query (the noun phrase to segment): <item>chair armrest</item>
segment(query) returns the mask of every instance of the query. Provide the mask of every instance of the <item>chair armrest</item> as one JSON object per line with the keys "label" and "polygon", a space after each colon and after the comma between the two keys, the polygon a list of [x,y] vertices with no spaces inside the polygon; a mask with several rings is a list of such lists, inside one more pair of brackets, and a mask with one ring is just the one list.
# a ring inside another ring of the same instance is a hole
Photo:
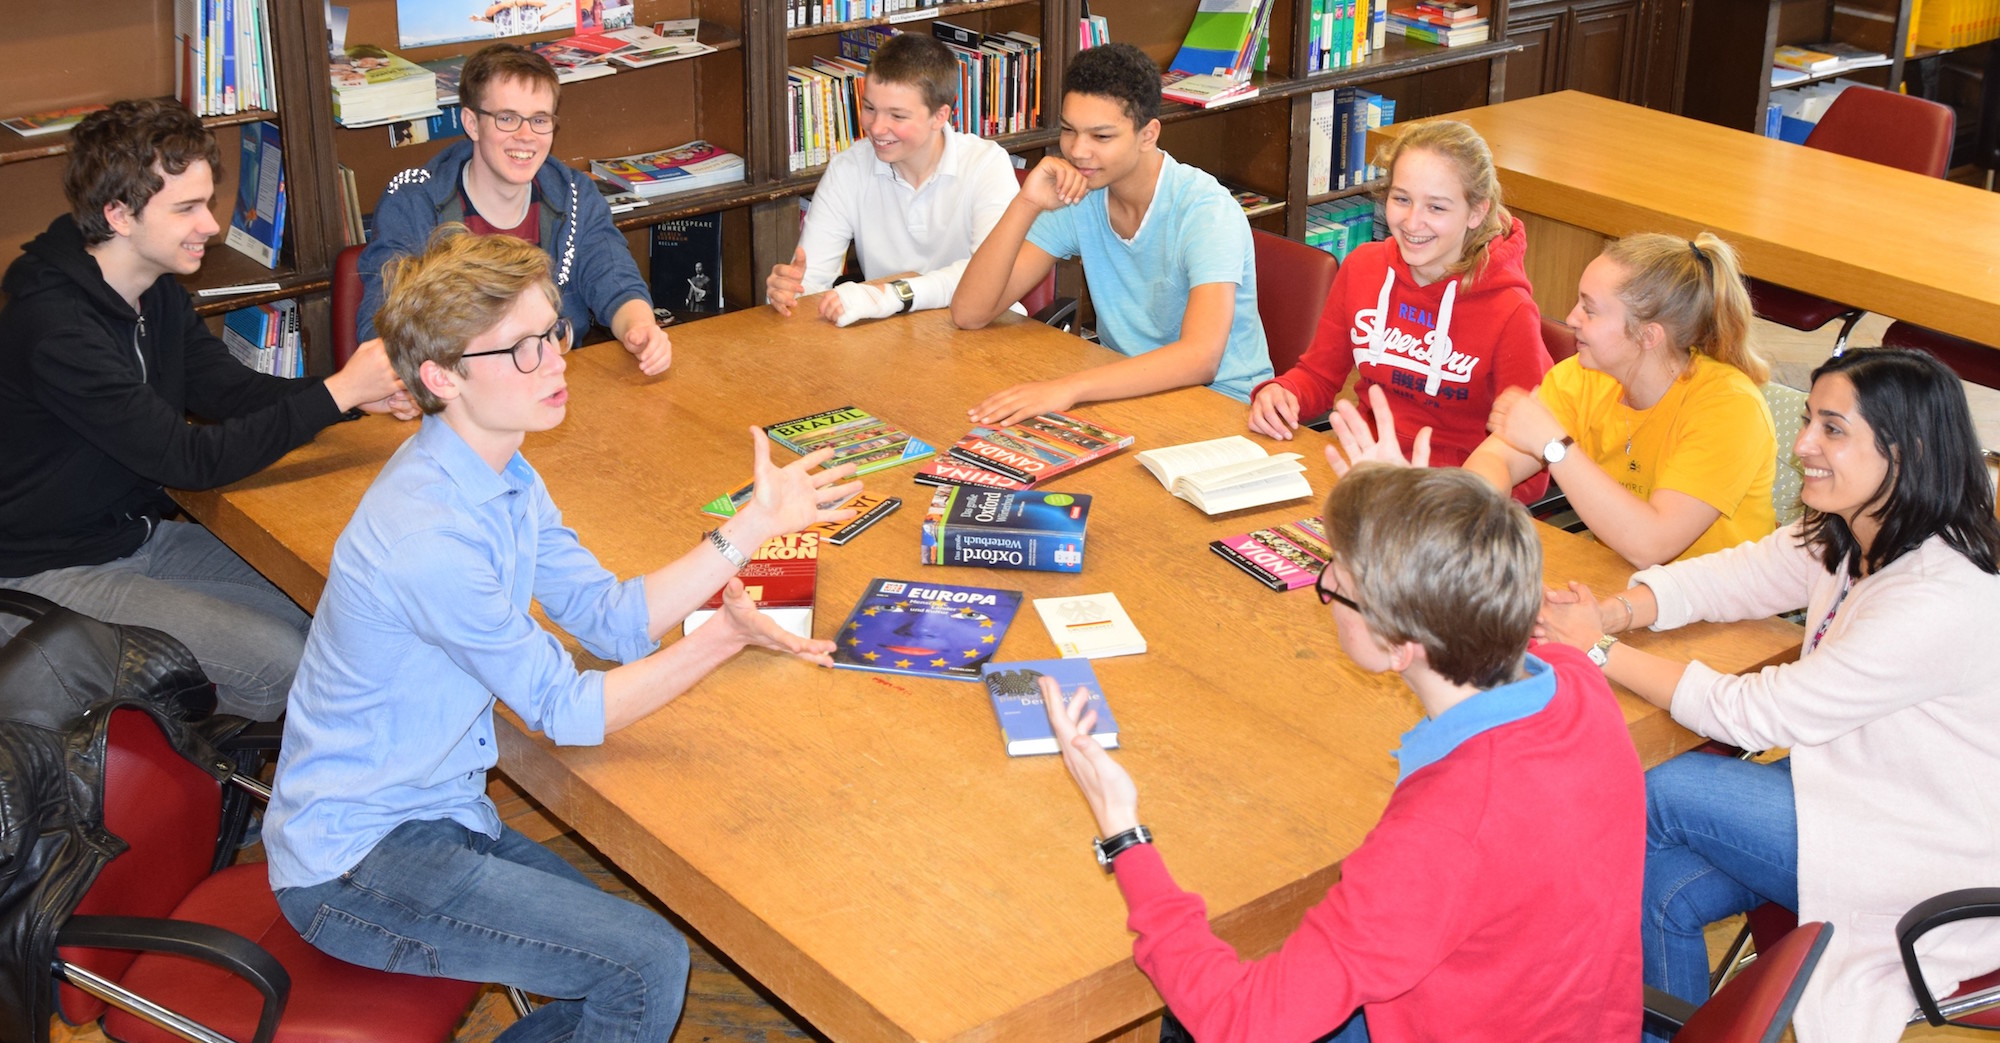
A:
{"label": "chair armrest", "polygon": [[211,740],[220,752],[231,753],[242,750],[272,751],[280,748],[285,720],[281,717],[275,721],[254,722],[244,721],[241,726],[231,729],[226,735],[215,737]]}
{"label": "chair armrest", "polygon": [[1646,1030],[1671,1038],[1680,1031],[1697,1010],[1696,1005],[1649,986],[1644,986],[1643,1013]]}
{"label": "chair armrest", "polygon": [[80,915],[71,917],[56,935],[57,946],[169,953],[199,959],[225,969],[248,982],[264,997],[254,1043],[268,1043],[273,1039],[291,987],[289,975],[275,957],[246,937],[212,925],[158,918]]}
{"label": "chair armrest", "polygon": [[1906,973],[1920,1010],[1929,1024],[1939,1027],[1948,1023],[1926,985],[1915,950],[1916,940],[1933,929],[1960,920],[2000,916],[2000,888],[1972,888],[1943,893],[1916,905],[1899,920],[1896,932]]}
{"label": "chair armrest", "polygon": [[1039,323],[1067,331],[1073,327],[1078,309],[1078,299],[1059,297],[1033,315],[1033,319]]}

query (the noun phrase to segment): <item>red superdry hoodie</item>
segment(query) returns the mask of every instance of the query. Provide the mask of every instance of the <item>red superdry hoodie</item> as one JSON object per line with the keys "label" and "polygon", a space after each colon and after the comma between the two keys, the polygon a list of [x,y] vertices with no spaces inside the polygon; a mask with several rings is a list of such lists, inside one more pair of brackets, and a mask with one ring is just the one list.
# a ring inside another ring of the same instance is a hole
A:
{"label": "red superdry hoodie", "polygon": [[1506,236],[1492,242],[1484,269],[1419,287],[1393,240],[1360,245],[1342,264],[1329,291],[1313,343],[1295,367],[1274,380],[1298,396],[1302,418],[1328,412],[1356,365],[1362,415],[1372,418],[1366,405],[1370,385],[1382,386],[1396,420],[1398,438],[1407,454],[1420,427],[1432,427],[1431,465],[1459,467],[1487,435],[1486,424],[1495,397],[1509,385],[1534,390],[1552,363],[1540,333],[1540,318],[1523,265],[1527,236],[1517,217]]}

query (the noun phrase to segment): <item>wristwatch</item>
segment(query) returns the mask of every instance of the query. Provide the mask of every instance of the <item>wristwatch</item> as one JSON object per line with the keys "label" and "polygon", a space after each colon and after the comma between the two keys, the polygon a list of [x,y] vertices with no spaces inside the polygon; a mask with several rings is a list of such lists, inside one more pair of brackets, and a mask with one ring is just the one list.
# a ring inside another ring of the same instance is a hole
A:
{"label": "wristwatch", "polygon": [[726,537],[720,531],[719,527],[708,531],[703,535],[734,568],[741,569],[749,563],[749,558]]}
{"label": "wristwatch", "polygon": [[1152,843],[1154,838],[1149,829],[1142,824],[1107,839],[1101,838],[1093,838],[1093,846],[1098,863],[1108,872],[1112,869],[1113,861],[1126,850],[1138,845]]}
{"label": "wristwatch", "polygon": [[901,302],[901,308],[899,313],[907,313],[912,310],[914,303],[914,289],[907,280],[897,279],[891,281],[888,285],[894,291]]}
{"label": "wristwatch", "polygon": [[1620,640],[1616,636],[1606,633],[1595,644],[1585,651],[1587,658],[1595,665],[1602,669],[1607,665],[1609,649]]}
{"label": "wristwatch", "polygon": [[1544,463],[1551,466],[1561,461],[1566,457],[1569,447],[1574,444],[1574,439],[1566,434],[1560,438],[1550,440],[1543,448],[1541,456]]}

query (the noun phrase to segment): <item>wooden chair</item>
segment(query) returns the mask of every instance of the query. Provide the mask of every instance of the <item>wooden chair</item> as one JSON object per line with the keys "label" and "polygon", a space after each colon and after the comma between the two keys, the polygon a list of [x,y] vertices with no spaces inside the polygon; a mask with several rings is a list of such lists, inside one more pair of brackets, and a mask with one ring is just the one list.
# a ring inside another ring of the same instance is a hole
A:
{"label": "wooden chair", "polygon": [[[1933,177],[1943,177],[1947,171],[1956,120],[1950,107],[1913,96],[1857,85],[1841,92],[1808,136],[1804,145]],[[1802,331],[1816,330],[1837,319],[1844,321],[1832,354],[1842,354],[1852,329],[1865,312],[1848,305],[1751,277],[1748,282],[1756,315]]]}
{"label": "wooden chair", "polygon": [[1834,930],[1831,924],[1815,923],[1800,925],[1699,1008],[1650,987],[1645,990],[1645,1010],[1648,1029],[1666,1034],[1678,1043],[1779,1043],[1802,993]]}

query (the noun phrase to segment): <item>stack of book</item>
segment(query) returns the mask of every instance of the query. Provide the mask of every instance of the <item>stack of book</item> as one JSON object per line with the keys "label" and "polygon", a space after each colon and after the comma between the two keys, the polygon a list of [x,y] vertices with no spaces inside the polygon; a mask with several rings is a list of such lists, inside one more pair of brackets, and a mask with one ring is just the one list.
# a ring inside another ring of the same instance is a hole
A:
{"label": "stack of book", "polygon": [[1200,107],[1209,107],[1254,97],[1259,89],[1250,82],[1267,42],[1272,0],[1201,0],[1181,46],[1162,77],[1162,97]]}
{"label": "stack of book", "polygon": [[362,44],[348,48],[343,54],[332,59],[330,67],[335,121],[349,128],[426,118],[442,113],[437,101],[436,76],[433,71],[374,45]]}
{"label": "stack of book", "polygon": [[559,83],[565,84],[610,75],[617,71],[607,62],[611,53],[624,47],[625,43],[608,33],[599,32],[579,35],[535,44],[532,49],[549,61],[556,71]]}
{"label": "stack of book", "polygon": [[1386,32],[1401,35],[1407,40],[1451,47],[1487,42],[1491,34],[1490,22],[1467,3],[1426,3],[1411,7],[1394,8],[1388,12]]}
{"label": "stack of book", "polygon": [[640,27],[611,31],[608,35],[625,41],[626,45],[608,55],[609,62],[624,68],[635,69],[714,52],[715,48],[697,41],[699,19],[679,19],[657,22],[650,30]]}
{"label": "stack of book", "polygon": [[1912,4],[1910,40],[1913,45],[1941,49],[1951,49],[1967,47],[2000,37],[2000,7],[1991,0],[1923,0],[1918,4]]}
{"label": "stack of book", "polygon": [[1840,40],[1800,45],[1783,45],[1775,49],[1770,79],[1771,87],[1789,86],[1810,78],[1837,74],[1860,69],[1891,65],[1891,59],[1883,52],[1871,51]]}
{"label": "stack of book", "polygon": [[1314,72],[1350,68],[1358,65],[1385,46],[1388,0],[1312,0],[1309,27],[1309,71]]}
{"label": "stack of book", "polygon": [[1381,207],[1371,195],[1360,195],[1309,205],[1307,211],[1306,244],[1344,261],[1356,246],[1381,238],[1376,227]]}
{"label": "stack of book", "polygon": [[176,0],[175,10],[176,98],[198,116],[230,114],[249,109],[276,109],[277,101],[268,0]]}
{"label": "stack of book", "polygon": [[300,321],[296,300],[286,299],[230,312],[224,316],[223,342],[237,361],[256,372],[299,379],[305,376]]}
{"label": "stack of book", "polygon": [[742,157],[701,140],[697,140],[670,149],[602,160],[592,160],[590,166],[593,174],[647,199],[704,188],[741,182],[745,173]]}
{"label": "stack of book", "polygon": [[1359,188],[1379,178],[1384,172],[1368,162],[1367,132],[1395,123],[1396,101],[1356,87],[1315,93],[1311,99],[1308,146],[1308,193],[1315,194]]}

